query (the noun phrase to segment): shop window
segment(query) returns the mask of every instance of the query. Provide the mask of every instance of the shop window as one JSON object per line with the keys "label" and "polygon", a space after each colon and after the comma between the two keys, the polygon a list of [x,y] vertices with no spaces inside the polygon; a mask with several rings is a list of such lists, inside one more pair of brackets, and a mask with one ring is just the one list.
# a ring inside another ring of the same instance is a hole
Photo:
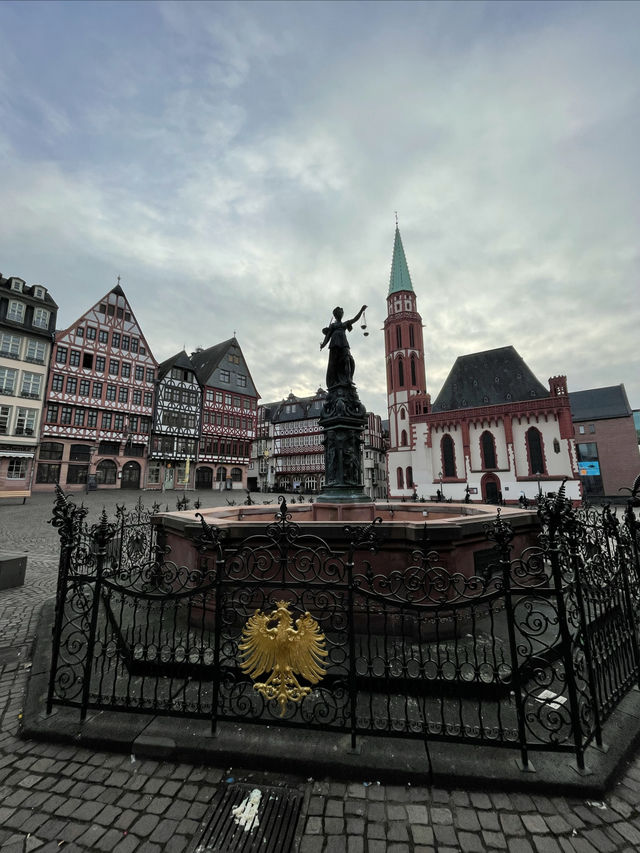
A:
{"label": "shop window", "polygon": [[59,482],[61,464],[39,463],[37,468],[36,477],[36,483],[55,484]]}
{"label": "shop window", "polygon": [[88,465],[69,465],[68,467],[66,481],[67,484],[83,484],[87,483]]}

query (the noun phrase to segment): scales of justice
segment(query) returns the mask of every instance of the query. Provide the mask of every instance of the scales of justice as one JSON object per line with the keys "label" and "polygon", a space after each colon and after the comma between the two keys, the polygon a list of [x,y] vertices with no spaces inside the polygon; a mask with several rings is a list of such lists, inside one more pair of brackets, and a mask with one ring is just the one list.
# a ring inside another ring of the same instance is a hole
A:
{"label": "scales of justice", "polygon": [[329,325],[322,330],[325,337],[319,348],[329,347],[329,358],[326,376],[327,396],[320,415],[319,423],[324,433],[325,463],[325,486],[316,501],[322,503],[368,503],[371,499],[364,493],[361,450],[362,434],[366,425],[366,411],[358,396],[354,382],[355,362],[351,352],[347,335],[362,317],[363,334],[368,337],[365,312],[367,306],[363,305],[357,314],[349,320],[344,320],[344,310],[340,307],[335,308]]}

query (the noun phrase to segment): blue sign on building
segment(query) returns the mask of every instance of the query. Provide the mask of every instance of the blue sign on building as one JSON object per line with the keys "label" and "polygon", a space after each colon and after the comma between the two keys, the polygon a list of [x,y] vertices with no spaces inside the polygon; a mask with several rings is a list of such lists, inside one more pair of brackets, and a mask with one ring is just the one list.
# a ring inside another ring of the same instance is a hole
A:
{"label": "blue sign on building", "polygon": [[578,461],[579,476],[599,476],[600,472],[599,461]]}

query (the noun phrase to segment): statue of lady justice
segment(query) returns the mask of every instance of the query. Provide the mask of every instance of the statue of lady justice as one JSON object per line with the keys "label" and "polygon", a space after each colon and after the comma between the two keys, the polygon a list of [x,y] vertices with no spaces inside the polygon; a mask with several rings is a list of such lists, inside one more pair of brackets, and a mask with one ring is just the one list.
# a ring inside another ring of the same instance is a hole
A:
{"label": "statue of lady justice", "polygon": [[333,311],[333,319],[328,327],[323,328],[324,339],[319,348],[324,349],[328,342],[330,351],[326,377],[327,390],[338,385],[344,385],[349,386],[353,385],[353,377],[355,369],[355,362],[351,354],[346,332],[352,331],[352,327],[360,318],[367,306],[363,305],[355,317],[343,322],[344,310],[340,307],[336,307]]}

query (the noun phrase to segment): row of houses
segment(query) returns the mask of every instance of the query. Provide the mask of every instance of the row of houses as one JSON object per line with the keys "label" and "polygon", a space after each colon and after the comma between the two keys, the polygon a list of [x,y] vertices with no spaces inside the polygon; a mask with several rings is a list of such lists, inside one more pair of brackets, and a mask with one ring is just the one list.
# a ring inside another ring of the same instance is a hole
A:
{"label": "row of houses", "polygon": [[57,305],[44,287],[27,285],[21,278],[0,278],[0,494],[25,497],[32,491],[51,490],[58,483],[73,490],[107,487],[163,489],[182,488],[240,488],[246,485],[251,446],[256,434],[258,394],[236,337],[189,355],[183,351],[158,364],[119,283],[69,327],[55,332]]}
{"label": "row of houses", "polygon": [[[69,327],[56,331],[57,306],[44,286],[28,286],[23,279],[0,277],[0,496],[26,497],[33,491],[52,490],[58,483],[70,491],[102,488],[287,490],[315,493],[324,486],[324,455],[318,418],[326,393],[321,389],[309,398],[290,397],[280,403],[258,406],[259,395],[236,337],[189,354],[183,351],[158,364],[119,283]],[[367,493],[373,497],[386,496],[384,439],[381,418],[370,413],[364,435],[363,456]]]}

